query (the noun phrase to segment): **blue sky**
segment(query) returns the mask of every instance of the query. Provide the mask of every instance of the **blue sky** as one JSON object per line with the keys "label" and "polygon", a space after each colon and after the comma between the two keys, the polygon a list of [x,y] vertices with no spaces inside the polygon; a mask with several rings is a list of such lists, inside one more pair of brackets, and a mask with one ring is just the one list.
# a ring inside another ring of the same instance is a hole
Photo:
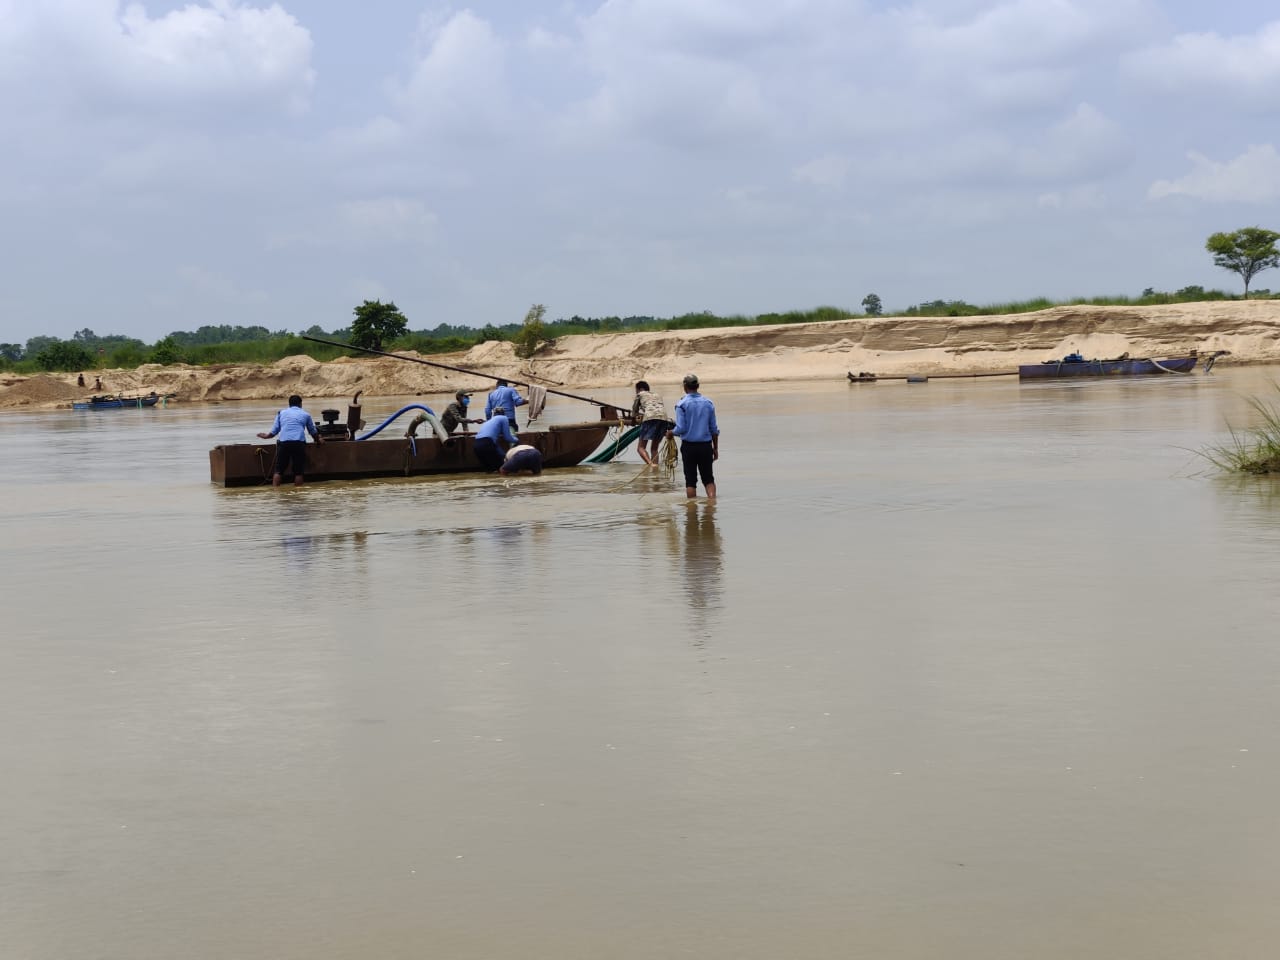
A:
{"label": "blue sky", "polygon": [[[1280,14],[1259,3],[1137,0],[924,0],[893,5],[832,0],[611,0],[607,2],[346,3],[315,0],[122,4],[109,0],[0,0],[0,253],[5,283],[0,340],[21,342],[37,334],[67,337],[82,327],[148,339],[210,323],[261,324],[273,329],[344,326],[362,299],[395,300],[414,326],[518,322],[532,303],[546,304],[548,317],[769,311],[858,305],[872,291],[891,309],[940,298],[985,303],[1036,296],[1127,294],[1199,284],[1235,290],[1238,279],[1214,267],[1202,244],[1209,233],[1256,224],[1280,230]],[[1280,278],[1263,273],[1255,285],[1280,288]]]}

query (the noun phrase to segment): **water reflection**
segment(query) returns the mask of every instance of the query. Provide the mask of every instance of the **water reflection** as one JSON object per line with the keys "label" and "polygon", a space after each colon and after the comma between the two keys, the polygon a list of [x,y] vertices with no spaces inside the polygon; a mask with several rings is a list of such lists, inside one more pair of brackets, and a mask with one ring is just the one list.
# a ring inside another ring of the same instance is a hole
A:
{"label": "water reflection", "polygon": [[721,620],[722,599],[723,552],[720,532],[716,524],[716,503],[695,500],[687,502],[685,508],[683,554],[681,566],[681,583],[689,610],[690,642],[697,647],[703,647],[710,639],[715,625]]}

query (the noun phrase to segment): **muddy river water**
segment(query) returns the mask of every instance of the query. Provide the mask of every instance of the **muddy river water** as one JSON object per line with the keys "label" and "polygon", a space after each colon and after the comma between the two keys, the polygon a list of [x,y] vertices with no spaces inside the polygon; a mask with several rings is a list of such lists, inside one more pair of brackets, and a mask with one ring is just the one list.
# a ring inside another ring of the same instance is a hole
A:
{"label": "muddy river water", "polygon": [[[0,635],[0,956],[30,960],[533,958],[1152,958],[1271,958],[1280,940],[1280,640],[1280,485],[1215,478],[1195,451],[1250,422],[1249,396],[1273,397],[1277,369],[1218,367],[1213,374],[1134,381],[1020,384],[1013,380],[706,386],[723,426],[719,503],[685,502],[680,484],[640,472],[638,459],[508,481],[476,476],[223,491],[208,484],[207,449],[268,427],[275,406],[253,403],[105,412],[11,412],[0,415],[3,600]],[[551,419],[581,420],[582,405],[555,400]]]}

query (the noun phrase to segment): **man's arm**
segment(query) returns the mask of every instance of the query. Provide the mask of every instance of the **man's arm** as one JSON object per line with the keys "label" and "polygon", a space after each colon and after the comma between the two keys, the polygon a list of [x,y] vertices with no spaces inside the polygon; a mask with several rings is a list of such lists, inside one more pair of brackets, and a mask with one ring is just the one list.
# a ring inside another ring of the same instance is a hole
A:
{"label": "man's arm", "polygon": [[281,421],[280,414],[277,412],[271,431],[266,433],[260,432],[256,435],[262,439],[269,439],[277,435],[281,428]]}

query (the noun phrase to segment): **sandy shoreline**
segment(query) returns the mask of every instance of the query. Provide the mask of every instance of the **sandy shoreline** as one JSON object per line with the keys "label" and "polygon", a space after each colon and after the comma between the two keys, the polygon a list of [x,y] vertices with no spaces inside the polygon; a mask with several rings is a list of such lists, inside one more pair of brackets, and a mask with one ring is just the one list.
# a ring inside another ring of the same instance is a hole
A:
{"label": "sandy shoreline", "polygon": [[[705,383],[843,379],[849,370],[886,376],[1000,373],[1077,350],[1088,357],[1170,355],[1196,349],[1231,351],[1220,363],[1280,363],[1280,301],[1263,300],[1181,304],[1145,307],[1059,307],[1034,313],[960,318],[858,318],[824,323],[562,337],[528,362],[516,358],[510,343],[488,342],[461,353],[424,358],[493,375],[525,380],[537,376],[564,384],[565,390],[624,386],[644,377],[658,387],[678,383],[685,372],[696,371]],[[348,396],[362,389],[366,397],[449,393],[460,387],[484,389],[487,380],[388,358],[345,358],[325,363],[297,355],[270,365],[169,366],[145,365],[135,370],[100,370],[104,392],[128,394],[153,390],[183,403],[278,399],[295,392],[311,398]],[[75,373],[26,376],[0,374],[0,408],[63,408],[95,391],[78,388]]]}

